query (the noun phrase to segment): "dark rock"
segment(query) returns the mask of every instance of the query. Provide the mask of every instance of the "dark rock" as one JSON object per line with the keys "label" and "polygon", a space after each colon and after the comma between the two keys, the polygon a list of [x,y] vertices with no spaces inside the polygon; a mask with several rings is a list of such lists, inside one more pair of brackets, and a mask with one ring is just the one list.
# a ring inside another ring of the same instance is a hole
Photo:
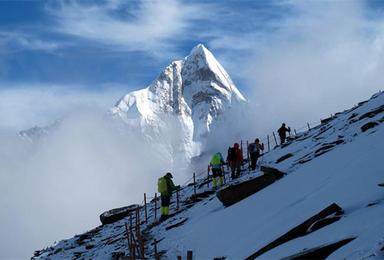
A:
{"label": "dark rock", "polygon": [[298,237],[306,235],[310,232],[310,227],[316,222],[329,216],[333,214],[342,214],[343,210],[335,202],[315,215],[311,217],[305,221],[270,243],[263,247],[253,254],[245,259],[254,259],[268,251],[278,246]]}
{"label": "dark rock", "polygon": [[166,227],[165,230],[169,230],[180,226],[184,224],[188,219],[189,218],[186,218],[172,225]]}
{"label": "dark rock", "polygon": [[281,157],[276,160],[276,163],[279,163],[293,156],[293,154],[289,153]]}
{"label": "dark rock", "polygon": [[261,169],[265,174],[259,177],[234,185],[232,185],[218,191],[216,194],[218,198],[223,204],[225,206],[229,206],[234,204],[268,186],[276,181],[276,180],[281,178],[285,174],[274,168],[262,166]]}
{"label": "dark rock", "polygon": [[341,216],[335,216],[333,217],[325,218],[320,220],[316,222],[310,227],[308,231],[311,232],[313,232],[324,227],[333,223],[339,220],[340,220]]}
{"label": "dark rock", "polygon": [[56,254],[64,250],[62,249],[64,248],[59,248],[55,250],[53,254]]}
{"label": "dark rock", "polygon": [[87,244],[85,248],[88,250],[89,250],[95,247],[96,246],[92,244],[88,244],[88,246]]}
{"label": "dark rock", "polygon": [[105,212],[100,215],[100,220],[103,225],[108,224],[110,224],[122,219],[127,216],[137,208],[141,206],[135,204],[126,207],[116,208]]}
{"label": "dark rock", "polygon": [[356,117],[358,114],[357,113],[353,113],[348,119],[348,120],[352,120],[351,119]]}
{"label": "dark rock", "polygon": [[337,116],[333,116],[323,119],[320,120],[321,124],[325,124],[335,119],[336,117]]}
{"label": "dark rock", "polygon": [[361,127],[362,132],[368,131],[367,130],[372,128],[378,125],[378,123],[376,122],[369,122],[367,123],[362,126]]}
{"label": "dark rock", "polygon": [[381,106],[366,113],[359,117],[359,120],[361,120],[365,118],[372,118],[378,114],[384,112],[384,105]]}
{"label": "dark rock", "polygon": [[323,245],[310,249],[304,251],[294,255],[287,257],[281,259],[283,260],[298,260],[319,259],[325,259],[330,255],[337,250],[350,242],[356,238],[357,237],[354,237],[350,238],[344,239],[334,243]]}
{"label": "dark rock", "polygon": [[194,193],[189,199],[184,202],[187,204],[191,204],[189,203],[197,202],[203,200],[203,199],[208,197],[215,193],[215,191],[213,190],[207,190],[209,191],[205,191],[200,193],[196,193],[196,197]]}

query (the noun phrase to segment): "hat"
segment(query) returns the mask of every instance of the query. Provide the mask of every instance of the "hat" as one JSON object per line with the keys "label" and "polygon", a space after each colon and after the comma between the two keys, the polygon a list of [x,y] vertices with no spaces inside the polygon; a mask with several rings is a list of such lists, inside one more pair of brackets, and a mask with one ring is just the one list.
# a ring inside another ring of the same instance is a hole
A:
{"label": "hat", "polygon": [[172,174],[169,172],[167,172],[165,176],[171,178],[173,178]]}

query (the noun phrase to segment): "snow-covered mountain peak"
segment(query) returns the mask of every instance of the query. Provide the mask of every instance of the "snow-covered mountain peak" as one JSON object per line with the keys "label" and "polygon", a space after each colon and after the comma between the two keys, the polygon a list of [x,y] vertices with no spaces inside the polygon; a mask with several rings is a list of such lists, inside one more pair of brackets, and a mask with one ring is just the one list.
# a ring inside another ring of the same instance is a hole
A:
{"label": "snow-covered mountain peak", "polygon": [[[114,117],[120,118],[129,126],[140,130],[149,140],[164,144],[172,159],[174,154],[184,154],[187,161],[193,156],[199,154],[199,147],[204,146],[208,136],[218,121],[225,121],[225,114],[244,103],[245,99],[234,84],[226,71],[210,51],[201,44],[197,44],[184,59],[174,61],[164,69],[153,83],[144,89],[128,93],[111,110]],[[177,142],[173,134],[170,141],[170,133],[179,133]]]}

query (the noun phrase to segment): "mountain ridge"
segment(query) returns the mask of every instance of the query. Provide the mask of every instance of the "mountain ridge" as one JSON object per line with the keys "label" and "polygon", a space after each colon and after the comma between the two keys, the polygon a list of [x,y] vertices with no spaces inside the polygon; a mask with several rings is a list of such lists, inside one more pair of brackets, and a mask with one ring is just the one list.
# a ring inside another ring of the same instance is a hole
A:
{"label": "mountain ridge", "polygon": [[[319,125],[304,132],[298,132],[286,145],[278,147],[263,155],[261,164],[276,167],[287,174],[284,177],[263,189],[229,207],[224,207],[216,197],[215,192],[207,183],[206,178],[198,179],[196,185],[198,197],[194,200],[194,185],[185,185],[179,193],[180,207],[178,211],[176,203],[172,204],[171,211],[177,213],[166,221],[159,223],[155,221],[154,211],[156,210],[154,200],[149,203],[148,223],[142,223],[141,229],[146,240],[145,253],[147,257],[154,257],[155,252],[151,241],[157,241],[157,250],[165,256],[172,259],[185,254],[187,250],[193,250],[194,256],[199,259],[208,259],[224,257],[228,259],[244,259],[332,203],[336,203],[343,209],[341,215],[324,225],[272,248],[260,257],[268,259],[279,259],[292,256],[343,240],[349,239],[349,243],[328,253],[330,258],[343,259],[382,259],[384,255],[384,221],[381,216],[384,212],[383,190],[377,184],[383,182],[381,157],[383,153],[382,141],[384,136],[384,92],[373,95],[371,99],[352,108],[339,113]],[[35,259],[52,259],[77,257],[94,258],[103,258],[128,255],[124,224],[129,220],[124,218],[111,224],[100,226],[90,231],[66,240],[62,240],[52,247],[35,252]],[[245,182],[263,175],[259,170],[249,171],[245,168],[240,179],[228,180],[223,188]],[[140,219],[145,218],[143,205],[140,209]]]}

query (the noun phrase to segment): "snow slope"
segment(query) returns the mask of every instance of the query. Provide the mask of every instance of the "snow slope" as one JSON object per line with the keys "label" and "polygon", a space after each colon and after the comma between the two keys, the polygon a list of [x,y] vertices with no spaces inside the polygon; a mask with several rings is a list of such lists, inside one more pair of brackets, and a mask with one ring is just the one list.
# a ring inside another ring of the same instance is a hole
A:
{"label": "snow slope", "polygon": [[[384,189],[376,185],[384,181],[383,169],[384,141],[384,93],[375,94],[368,102],[363,102],[353,108],[337,114],[328,121],[306,132],[300,133],[284,147],[277,147],[264,155],[261,164],[277,168],[287,173],[285,177],[251,196],[229,207],[224,207],[214,194],[194,204],[189,199],[193,193],[193,186],[184,186],[180,195],[182,203],[180,212],[163,223],[154,223],[153,202],[149,206],[149,223],[142,225],[146,239],[160,241],[157,246],[158,250],[163,252],[168,259],[174,259],[179,255],[185,256],[187,250],[192,250],[196,259],[212,259],[216,257],[224,257],[228,259],[242,259],[247,257],[326,207],[332,203],[336,203],[344,209],[344,216],[338,221],[309,234],[289,241],[261,255],[259,259],[280,259],[300,252],[304,250],[351,237],[357,238],[334,252],[329,259],[384,259]],[[62,241],[51,247],[35,253],[36,258],[49,259],[69,259],[80,257],[87,259],[105,259],[117,252],[127,253],[124,224],[128,219],[123,219],[115,223],[98,227],[83,235]],[[227,183],[228,186],[263,174],[258,170],[251,172],[245,170],[241,178]],[[199,179],[197,192],[212,191],[203,183],[204,179]],[[146,242],[146,255],[153,259],[153,245]],[[167,227],[184,220],[184,224],[168,230]],[[288,159],[278,162],[281,157],[288,154],[292,154]],[[175,211],[175,203],[170,210]],[[142,211],[141,218],[145,217]]]}
{"label": "snow slope", "polygon": [[244,103],[245,99],[236,87],[225,70],[208,49],[207,50],[201,43],[193,48],[190,54],[182,60],[173,61],[159,76],[153,83],[146,88],[129,93],[122,98],[110,111],[115,118],[121,119],[129,128],[142,133],[152,143],[159,144],[170,160],[188,163],[192,157],[198,155],[204,150],[214,129],[228,123],[228,114]]}

